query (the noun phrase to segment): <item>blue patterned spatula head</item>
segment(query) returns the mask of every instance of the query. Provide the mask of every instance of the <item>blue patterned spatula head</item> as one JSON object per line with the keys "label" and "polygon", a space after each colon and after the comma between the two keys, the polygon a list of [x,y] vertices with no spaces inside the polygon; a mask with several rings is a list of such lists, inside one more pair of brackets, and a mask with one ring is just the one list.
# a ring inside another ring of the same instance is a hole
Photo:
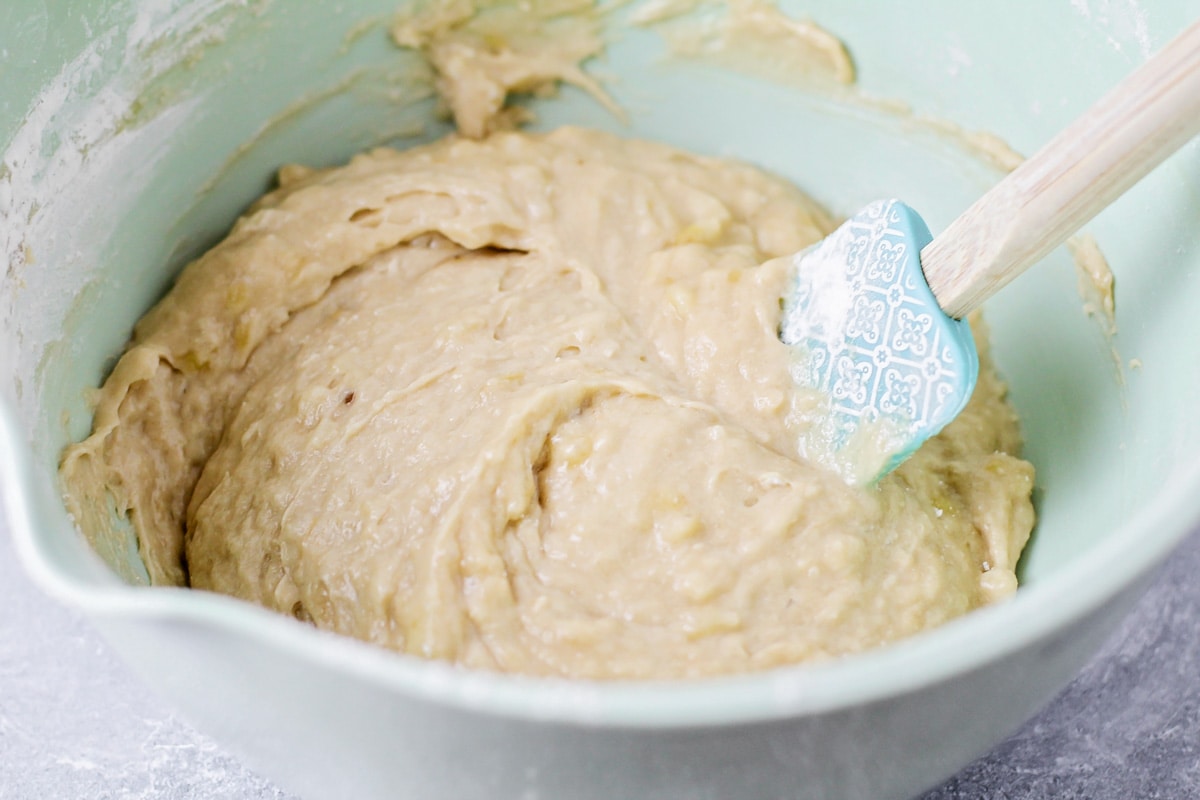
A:
{"label": "blue patterned spatula head", "polygon": [[812,390],[815,407],[799,443],[802,456],[836,470],[850,483],[873,482],[897,466],[961,412],[973,391],[978,371],[978,357],[969,323],[945,315],[927,284],[920,263],[920,251],[933,237],[915,211],[896,199],[869,204],[820,243],[794,256],[793,286],[785,298],[780,338],[793,349],[793,379],[798,387]]}

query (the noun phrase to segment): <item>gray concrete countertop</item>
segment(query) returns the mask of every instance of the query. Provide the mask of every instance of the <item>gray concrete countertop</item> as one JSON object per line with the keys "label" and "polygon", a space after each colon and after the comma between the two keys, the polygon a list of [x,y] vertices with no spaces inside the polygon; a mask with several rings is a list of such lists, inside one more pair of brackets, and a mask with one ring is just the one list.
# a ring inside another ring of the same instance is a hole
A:
{"label": "gray concrete countertop", "polygon": [[[81,616],[52,602],[30,583],[15,559],[8,531],[0,524],[0,800],[86,799],[91,800],[180,800],[196,798],[291,798],[287,793],[241,766],[234,757],[174,715],[165,703],[146,691]],[[1079,676],[1057,699],[1017,734],[922,800],[1050,798],[1101,800],[1182,800],[1200,797],[1200,580],[1200,534],[1198,530],[1159,572],[1151,589],[1125,623]]]}

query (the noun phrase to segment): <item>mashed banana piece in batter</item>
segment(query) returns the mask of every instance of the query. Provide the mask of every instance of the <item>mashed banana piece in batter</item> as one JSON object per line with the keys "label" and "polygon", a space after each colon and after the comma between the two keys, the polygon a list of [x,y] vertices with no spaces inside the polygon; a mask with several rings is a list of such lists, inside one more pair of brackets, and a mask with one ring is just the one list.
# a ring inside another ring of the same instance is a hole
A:
{"label": "mashed banana piece in batter", "polygon": [[810,421],[814,401],[791,386],[788,349],[776,337],[788,256],[827,233],[832,221],[794,187],[749,166],[581,129],[565,128],[549,134],[497,133],[480,141],[454,137],[407,151],[376,150],[333,170],[285,169],[280,188],[263,198],[212,251],[186,269],[172,292],[139,323],[132,344],[103,388],[92,437],[67,451],[61,470],[72,509],[90,537],[103,539],[115,506],[135,527],[153,582],[223,592],[394,650],[484,669],[589,678],[663,678],[749,671],[855,652],[926,630],[1014,591],[1014,566],[1032,526],[1032,466],[1019,459],[1018,423],[985,351],[977,390],[965,413],[875,488],[856,488],[796,455],[797,433]]}

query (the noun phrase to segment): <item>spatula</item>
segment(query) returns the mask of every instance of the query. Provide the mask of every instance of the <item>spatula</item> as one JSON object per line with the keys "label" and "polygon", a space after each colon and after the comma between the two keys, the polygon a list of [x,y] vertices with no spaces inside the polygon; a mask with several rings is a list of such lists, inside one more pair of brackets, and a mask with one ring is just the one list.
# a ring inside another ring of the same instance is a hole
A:
{"label": "spatula", "polygon": [[793,349],[793,380],[818,398],[814,422],[800,440],[801,454],[839,472],[850,483],[872,482],[896,467],[960,413],[974,389],[978,371],[977,353],[966,315],[1064,240],[1200,131],[1200,25],[1198,21],[1113,89],[1082,116],[1001,181],[935,238],[917,213],[897,199],[871,203],[819,243],[793,257],[794,281],[785,299],[779,338]]}

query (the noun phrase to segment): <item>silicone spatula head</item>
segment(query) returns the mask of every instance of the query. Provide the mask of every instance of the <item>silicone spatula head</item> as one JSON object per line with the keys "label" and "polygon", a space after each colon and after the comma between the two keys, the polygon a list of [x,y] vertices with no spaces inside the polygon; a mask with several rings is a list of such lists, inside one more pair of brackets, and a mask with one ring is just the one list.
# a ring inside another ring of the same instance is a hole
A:
{"label": "silicone spatula head", "polygon": [[780,338],[793,349],[793,381],[803,389],[810,389],[821,405],[799,443],[801,455],[832,468],[853,484],[871,482],[890,471],[961,412],[975,387],[979,362],[969,323],[945,315],[927,284],[921,265],[920,250],[933,239],[926,225],[912,209],[896,199],[869,204],[818,244],[794,256],[793,283],[785,298]]}

